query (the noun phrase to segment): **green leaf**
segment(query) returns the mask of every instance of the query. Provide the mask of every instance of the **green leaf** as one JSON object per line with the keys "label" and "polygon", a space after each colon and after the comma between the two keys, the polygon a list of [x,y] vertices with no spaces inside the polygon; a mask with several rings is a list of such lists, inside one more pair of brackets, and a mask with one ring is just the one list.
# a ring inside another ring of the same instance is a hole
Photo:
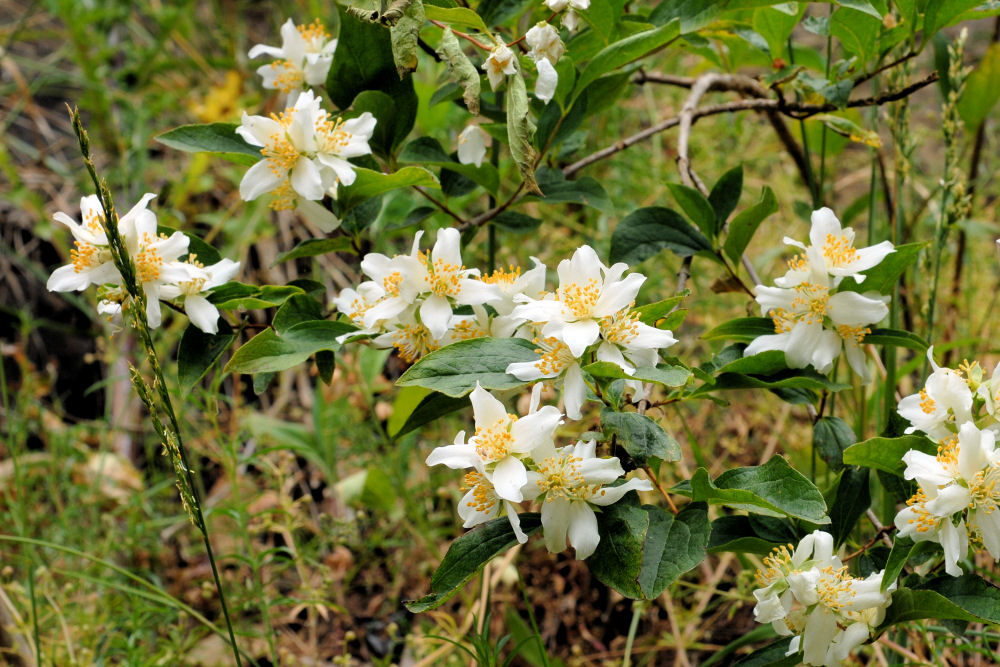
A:
{"label": "green leaf", "polygon": [[387,434],[393,438],[398,438],[444,415],[469,406],[469,399],[464,397],[455,398],[417,386],[401,387],[393,404],[393,411],[387,423]]}
{"label": "green leaf", "polygon": [[317,300],[305,294],[291,296],[276,312],[271,325],[278,334],[282,335],[293,326],[302,322],[318,320],[322,320],[322,308]]}
{"label": "green leaf", "polygon": [[[432,576],[430,583],[431,593],[417,600],[403,603],[412,612],[417,613],[437,608],[449,599],[487,563],[494,557],[504,552],[518,542],[507,517],[499,517],[473,529],[452,542],[441,564]],[[521,529],[528,535],[535,533],[541,526],[540,514],[535,513],[519,514]]]}
{"label": "green leaf", "polygon": [[892,593],[892,602],[881,625],[875,631],[880,632],[896,624],[911,620],[930,619],[946,620],[951,619],[972,622],[1000,623],[1000,590],[973,574],[966,574],[959,577],[943,576],[926,582],[914,589],[902,588]]}
{"label": "green leaf", "polygon": [[735,340],[745,342],[749,342],[763,335],[771,335],[775,333],[775,327],[772,319],[763,317],[748,317],[746,318],[738,318],[725,322],[702,334],[702,338],[706,340]]}
{"label": "green leaf", "polygon": [[543,194],[539,201],[546,203],[561,203],[566,202],[584,204],[610,214],[613,210],[613,206],[605,191],[598,181],[592,177],[587,176],[571,180],[566,179],[560,170],[547,167],[541,167],[536,174],[538,184]]}
{"label": "green leaf", "polygon": [[646,416],[633,412],[618,412],[605,408],[601,414],[601,428],[606,436],[614,435],[632,459],[639,465],[645,465],[650,458],[656,458],[664,462],[680,460],[682,455],[680,447],[676,440],[665,432],[658,423]]}
{"label": "green leaf", "polygon": [[693,373],[690,370],[681,366],[674,366],[663,364],[659,367],[639,367],[631,374],[627,374],[616,363],[599,361],[583,367],[583,371],[595,377],[653,382],[669,387],[679,387],[685,385]]}
{"label": "green leaf", "polygon": [[231,327],[223,318],[219,320],[219,332],[214,335],[203,332],[193,324],[189,324],[182,335],[177,354],[178,364],[178,380],[183,390],[188,390],[204,377],[210,368],[221,356],[236,338]]}
{"label": "green leaf", "polygon": [[531,119],[529,102],[522,72],[519,67],[515,74],[507,76],[507,84],[506,107],[508,144],[511,155],[517,165],[523,181],[529,191],[541,195],[542,193],[535,179],[534,165],[537,155],[534,148],[535,125]]}
{"label": "green leaf", "polygon": [[723,249],[726,254],[734,263],[738,262],[744,251],[752,239],[762,221],[778,210],[778,203],[772,190],[767,186],[763,186],[758,203],[736,215],[731,222]]}
{"label": "green leaf", "polygon": [[929,344],[920,336],[910,331],[885,328],[874,328],[864,338],[863,342],[866,344],[901,347],[914,350],[923,353],[929,348]]}
{"label": "green leaf", "polygon": [[439,187],[439,183],[432,173],[422,167],[406,166],[393,173],[385,174],[369,169],[355,168],[356,179],[351,186],[340,186],[338,192],[338,204],[342,213],[355,207],[363,202],[376,196],[395,189],[414,186]]}
{"label": "green leaf", "polygon": [[864,272],[865,278],[860,284],[850,277],[845,278],[839,287],[838,291],[852,291],[861,293],[872,291],[888,295],[906,270],[917,261],[920,251],[927,247],[928,242],[920,242],[896,246],[895,251],[886,256],[878,265]]}
{"label": "green leaf", "polygon": [[570,102],[574,101],[589,84],[608,73],[661,48],[679,36],[680,32],[680,21],[673,20],[659,27],[632,35],[614,43],[603,49],[593,57],[581,73]]}
{"label": "green leaf", "polygon": [[826,504],[818,488],[804,476],[793,468],[780,456],[774,456],[764,465],[737,468],[724,472],[713,483],[706,468],[699,468],[689,482],[683,482],[673,488],[672,492],[691,497],[693,500],[725,505],[770,516],[789,516],[820,524],[829,523]]}
{"label": "green leaf", "polygon": [[848,467],[843,469],[840,476],[834,501],[829,511],[831,522],[830,532],[834,539],[835,546],[839,546],[846,540],[857,521],[871,506],[871,499],[869,483],[870,473],[869,469]]}
{"label": "green leaf", "polygon": [[937,450],[936,444],[924,435],[906,435],[896,438],[876,437],[858,443],[847,448],[843,453],[844,464],[876,469],[901,476],[905,466],[902,460],[903,455],[910,450],[916,450],[933,455]]}
{"label": "green leaf", "polygon": [[475,389],[477,381],[483,388],[498,390],[524,386],[529,383],[506,373],[507,365],[516,362],[536,362],[539,357],[534,344],[524,339],[480,338],[454,343],[429,353],[416,362],[395,383],[401,387],[418,386],[440,392],[452,397],[461,397]]}
{"label": "green leaf", "polygon": [[[713,384],[703,386],[694,391],[692,395],[702,395],[711,391],[753,388],[763,388],[775,390],[801,389],[837,392],[849,387],[849,385],[836,382],[810,368],[802,369],[787,369],[783,351],[774,350],[747,357],[737,358],[713,370],[718,374]],[[736,352],[741,353],[737,347]]]}
{"label": "green leaf", "polygon": [[935,542],[924,541],[915,543],[912,539],[896,535],[885,567],[881,590],[884,591],[897,580],[907,562],[913,557],[935,550],[940,549],[940,545]]}
{"label": "green leaf", "polygon": [[832,14],[830,22],[830,34],[837,39],[848,53],[859,58],[861,68],[866,69],[865,65],[874,54],[878,35],[882,27],[881,19],[858,10],[846,7],[842,7]]}
{"label": "green leaf", "polygon": [[923,34],[925,42],[929,41],[937,32],[963,13],[978,6],[983,4],[983,0],[937,0],[927,3],[924,15]]}
{"label": "green leaf", "polygon": [[461,164],[448,155],[437,140],[430,137],[418,137],[404,147],[398,158],[400,162],[417,163],[428,166],[440,166],[460,174],[484,187],[490,192],[496,194],[499,188],[499,174],[495,166],[485,161],[479,168],[472,164]]}
{"label": "green leaf", "polygon": [[742,164],[727,171],[713,186],[708,199],[715,212],[716,218],[715,234],[720,233],[729,217],[738,204],[742,192],[743,180],[743,169]]}
{"label": "green leaf", "polygon": [[511,18],[518,16],[530,7],[536,4],[533,0],[482,0],[477,7],[478,13],[483,17],[483,22],[490,26],[496,26],[505,23]]}
{"label": "green leaf", "polygon": [[859,11],[869,15],[881,21],[883,16],[883,12],[881,12],[868,0],[836,0],[836,3],[844,7],[848,7]]}
{"label": "green leaf", "polygon": [[715,236],[716,214],[710,202],[697,190],[678,183],[667,183],[667,187],[685,214],[692,220],[707,238]]}
{"label": "green leaf", "polygon": [[424,6],[425,15],[428,20],[433,20],[448,24],[471,28],[479,32],[486,34],[491,33],[483,20],[477,12],[465,7],[453,7],[449,8],[436,6],[428,4]]}
{"label": "green leaf", "polygon": [[[740,515],[722,516],[712,522],[711,536],[707,549],[708,553],[730,552],[743,553],[749,553],[763,556],[767,555],[774,549],[795,540],[796,536],[792,533],[787,537],[776,541],[758,534],[749,516]],[[779,521],[771,517],[758,517],[770,521]]]}
{"label": "green leaf", "polygon": [[813,448],[834,472],[842,470],[844,466],[843,459],[843,451],[848,447],[856,442],[857,438],[850,426],[839,417],[823,416],[813,424]]}
{"label": "green leaf", "polygon": [[350,15],[343,6],[337,5],[340,21],[337,47],[327,79],[327,91],[332,102],[340,109],[346,109],[352,106],[357,96],[365,91],[378,91],[387,95],[392,104],[393,128],[385,136],[392,136],[391,147],[398,146],[412,128],[416,118],[417,100],[411,76],[400,79],[397,72],[389,31],[380,25],[360,20]]}
{"label": "green leaf", "polygon": [[337,321],[318,320],[301,322],[292,326],[280,335],[274,329],[266,329],[238,349],[225,368],[225,372],[249,373],[266,373],[282,371],[302,363],[315,353],[321,350],[336,351],[340,347],[335,338],[356,329],[353,325]]}
{"label": "green leaf", "polygon": [[970,135],[974,135],[981,124],[1000,99],[1000,45],[995,43],[989,45],[984,54],[966,80],[964,92],[958,101],[958,109]]}
{"label": "green leaf", "polygon": [[798,10],[793,14],[789,14],[784,11],[771,7],[762,7],[754,10],[752,18],[752,28],[766,40],[772,58],[780,58],[785,53],[788,38],[804,12],[806,6],[798,3]]}
{"label": "green leaf", "polygon": [[206,152],[253,156],[253,160],[246,161],[247,164],[253,164],[262,158],[260,147],[252,146],[236,133],[236,128],[240,126],[235,123],[220,123],[184,125],[162,133],[156,136],[157,141],[169,147],[186,152]]}
{"label": "green leaf", "polygon": [[[457,38],[450,29],[445,29],[442,36],[442,40],[436,52],[441,59],[445,61],[448,67],[449,75],[463,88],[463,99],[470,113],[477,115],[480,109],[481,75],[462,50]],[[438,11],[457,12],[467,12],[479,19],[479,15],[468,9],[460,7],[449,9],[435,8],[429,4],[425,9],[429,18]]]}
{"label": "green leaf", "polygon": [[701,251],[712,251],[711,244],[704,235],[673,210],[662,207],[649,207],[638,209],[624,217],[617,225],[612,233],[610,259],[611,263],[624,262],[630,265],[635,265],[659,253],[663,248],[668,248],[681,257],[687,257]]}
{"label": "green leaf", "polygon": [[798,652],[787,656],[793,637],[785,637],[753,652],[735,663],[735,667],[795,667],[801,664],[802,653]]}
{"label": "green leaf", "polygon": [[340,236],[339,237],[327,238],[306,239],[298,244],[292,249],[279,254],[272,264],[273,266],[290,260],[321,255],[333,252],[346,252],[355,253],[350,237]]}
{"label": "green leaf", "polygon": [[700,503],[691,503],[676,516],[658,507],[650,505],[639,506],[636,494],[629,492],[621,501],[605,508],[597,515],[601,539],[595,551],[587,560],[588,567],[597,579],[629,598],[638,599],[655,599],[680,575],[696,566],[703,560],[711,528],[705,506]]}
{"label": "green leaf", "polygon": [[280,286],[272,285],[256,286],[248,285],[234,281],[232,281],[211,290],[207,299],[219,309],[230,310],[242,307],[249,309],[264,309],[279,306],[291,296],[304,293],[303,289],[294,285]]}
{"label": "green leaf", "polygon": [[633,312],[639,316],[640,321],[651,326],[656,326],[658,322],[668,316],[686,297],[690,295],[690,290],[686,289],[681,293],[660,301],[633,308]]}
{"label": "green leaf", "polygon": [[524,233],[532,231],[536,229],[542,224],[542,220],[519,212],[506,210],[500,213],[490,223],[513,233]]}

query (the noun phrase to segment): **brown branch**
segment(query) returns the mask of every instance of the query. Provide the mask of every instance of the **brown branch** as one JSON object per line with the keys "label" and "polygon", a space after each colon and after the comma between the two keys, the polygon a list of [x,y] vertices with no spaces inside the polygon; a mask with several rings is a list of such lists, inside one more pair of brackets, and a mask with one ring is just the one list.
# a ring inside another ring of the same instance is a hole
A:
{"label": "brown branch", "polygon": [[457,221],[460,226],[466,224],[464,219],[453,211],[445,204],[439,201],[428,193],[423,187],[415,185],[414,184],[413,189],[422,195],[442,211]]}
{"label": "brown branch", "polygon": [[467,33],[450,28],[450,26],[436,20],[429,19],[429,22],[438,27],[451,29],[456,36],[463,38],[483,50],[488,51],[492,51],[493,47],[487,45],[481,42]]}
{"label": "brown branch", "polygon": [[663,488],[658,479],[658,476],[654,474],[649,465],[643,465],[643,469],[667,502],[670,509],[675,515],[679,512],[676,506],[673,502],[668,492]]}
{"label": "brown branch", "polygon": [[[837,106],[830,104],[821,105],[790,102],[769,98],[767,99],[745,99],[699,108],[691,114],[693,121],[702,117],[744,110],[772,110],[797,119],[825,112],[837,110]],[[568,176],[591,164],[623,150],[660,132],[680,124],[680,117],[671,117],[579,160],[563,169],[563,173]],[[902,89],[874,97],[869,97],[850,101],[847,106],[852,107],[876,106],[901,99],[936,81],[939,75],[935,72],[923,79]]]}

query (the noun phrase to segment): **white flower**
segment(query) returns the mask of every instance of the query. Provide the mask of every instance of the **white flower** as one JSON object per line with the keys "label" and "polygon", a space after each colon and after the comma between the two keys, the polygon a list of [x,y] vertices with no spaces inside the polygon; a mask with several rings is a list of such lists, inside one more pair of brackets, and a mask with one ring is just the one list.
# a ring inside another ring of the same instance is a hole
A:
{"label": "white flower", "polygon": [[[978,385],[976,394],[984,400],[984,406],[988,414],[996,419],[1000,417],[1000,362],[995,367],[990,379]],[[981,379],[981,376],[977,376],[977,380]]]}
{"label": "white flower", "polygon": [[554,66],[565,52],[565,46],[555,28],[546,22],[540,22],[528,30],[525,34],[525,41],[529,48],[528,56],[536,62],[543,58],[548,60]]}
{"label": "white flower", "polygon": [[331,39],[318,19],[310,25],[296,26],[290,18],[281,27],[282,46],[280,48],[261,44],[253,46],[247,55],[251,58],[267,55],[280,59],[258,68],[257,72],[263,79],[263,87],[293,94],[305,85],[310,86],[324,86],[337,44],[337,39]]}
{"label": "white flower", "polygon": [[[894,522],[901,536],[907,536],[916,541],[938,541],[944,549],[946,572],[953,576],[960,576],[962,571],[958,564],[967,554],[970,535],[976,535],[996,561],[1000,558],[1000,456],[996,448],[994,431],[979,430],[972,421],[961,424],[957,435],[941,441],[936,457],[912,449],[903,456],[906,467],[903,477],[917,481],[920,490],[907,501],[907,506],[897,514]],[[962,512],[957,524],[953,519]]]}
{"label": "white flower", "polygon": [[483,67],[488,77],[492,90],[497,90],[499,86],[503,83],[505,76],[516,74],[517,70],[516,57],[513,51],[500,41],[493,49],[485,61]]}
{"label": "white flower", "polygon": [[966,381],[959,372],[952,369],[939,367],[933,360],[933,347],[928,349],[927,356],[933,369],[923,389],[917,394],[907,396],[899,401],[897,413],[912,424],[904,432],[908,434],[918,430],[924,431],[932,440],[939,440],[951,436],[960,424],[972,419],[973,395]]}
{"label": "white flower", "polygon": [[765,313],[769,314],[775,325],[775,334],[761,336],[751,342],[743,352],[747,356],[770,350],[781,350],[785,352],[787,365],[791,368],[802,368],[811,365],[822,373],[829,372],[837,356],[844,351],[851,366],[867,384],[871,379],[861,344],[870,330],[867,325],[878,322],[887,315],[886,297],[873,293],[840,292],[830,295],[834,282],[822,263],[810,260],[806,262],[794,285],[787,287],[756,286],[756,299]]}
{"label": "white flower", "polygon": [[131,212],[120,220],[119,227],[125,246],[135,266],[137,280],[145,293],[147,304],[147,321],[150,328],[158,328],[161,322],[160,298],[163,287],[172,283],[182,282],[190,279],[192,266],[178,259],[188,252],[189,238],[181,232],[175,232],[168,237],[157,232],[157,221],[155,215],[144,207],[147,202],[154,198],[156,194],[147,194]]}
{"label": "white flower", "polygon": [[573,356],[579,358],[589,346],[599,339],[601,331],[600,322],[632,304],[646,276],[636,273],[621,279],[628,266],[621,262],[608,268],[602,263],[592,247],[585,245],[577,249],[571,259],[561,261],[557,268],[560,284],[553,298],[534,299],[529,297],[522,298],[523,304],[514,309],[512,316],[542,324],[541,333],[544,338],[554,337],[566,344]]}
{"label": "white flower", "polygon": [[545,543],[548,550],[555,553],[565,550],[568,541],[574,547],[576,558],[582,560],[592,555],[600,541],[596,517],[592,505],[605,506],[615,503],[631,490],[652,490],[652,484],[647,480],[635,478],[617,486],[607,486],[622,476],[624,472],[617,457],[596,458],[596,443],[580,441],[576,444],[557,449],[550,443],[537,449],[533,455],[539,471],[530,471],[524,493],[525,499],[543,499],[541,518]]}
{"label": "white flower", "polygon": [[[530,455],[537,449],[547,447],[551,450],[554,431],[561,422],[561,413],[553,405],[533,410],[520,419],[507,413],[502,403],[481,387],[478,383],[470,395],[475,417],[476,431],[466,444],[456,439],[455,444],[436,448],[427,458],[427,465],[443,464],[452,468],[476,468],[480,465],[491,474],[491,482],[497,496],[512,502],[523,501],[522,489],[527,482],[527,470],[522,459]],[[533,397],[533,408],[537,408],[537,397]]]}
{"label": "white flower", "polygon": [[535,337],[533,341],[538,347],[534,350],[539,356],[539,360],[528,362],[515,362],[508,365],[505,372],[525,381],[563,377],[563,399],[565,412],[568,417],[575,420],[582,419],[581,407],[586,400],[586,386],[583,376],[579,357],[574,355],[565,343],[554,337],[539,338]]}
{"label": "white flower", "polygon": [[541,58],[535,61],[538,74],[535,89],[535,96],[543,102],[547,103],[554,97],[558,83],[558,74],[552,64],[545,58]]}
{"label": "white flower", "polygon": [[[462,488],[468,490],[460,501],[457,510],[465,528],[470,528],[498,517],[503,513],[507,516],[517,539],[522,544],[527,541],[527,536],[521,528],[516,505],[510,501],[499,496],[493,483],[491,474],[478,465],[476,469],[465,474]],[[456,445],[464,436],[464,432],[460,432],[456,439]]]}
{"label": "white flower", "polygon": [[[510,266],[509,270],[497,269],[492,274],[481,276],[480,281],[497,287],[501,298],[489,305],[497,312],[491,319],[487,317],[491,336],[504,338],[517,336],[525,320],[511,315],[516,306],[515,299],[526,295],[537,297],[544,296],[546,268],[537,257],[531,257],[534,267],[522,274],[520,267]],[[485,310],[481,306],[473,305],[475,311]]]}
{"label": "white flower", "polygon": [[569,4],[569,0],[545,0],[545,5],[552,11],[558,13],[565,9]]}
{"label": "white flower", "polygon": [[419,242],[423,232],[417,232],[410,254],[390,258],[378,253],[368,253],[361,263],[361,270],[383,288],[387,296],[365,312],[363,323],[366,328],[372,327],[377,321],[396,317],[408,307],[418,305],[419,320],[429,331],[434,338],[441,338],[448,329],[453,313],[452,302],[461,305],[492,303],[501,300],[499,289],[474,278],[480,273],[475,269],[466,269],[462,263],[459,231],[453,228],[440,230],[433,249],[428,253],[419,251]]}
{"label": "white flower", "polygon": [[314,201],[322,199],[328,193],[335,197],[338,183],[349,185],[355,181],[354,168],[346,159],[371,153],[369,142],[377,120],[369,111],[347,121],[331,119],[311,90],[299,96],[294,106],[287,108],[280,114],[269,117],[243,115],[241,126],[235,131],[250,144],[261,147],[263,159],[248,170],[240,184],[240,194],[243,200],[252,200],[270,191],[275,196],[270,207],[277,210],[293,208],[297,196]]}
{"label": "white flower", "polygon": [[168,299],[184,296],[185,312],[192,323],[202,331],[213,335],[218,333],[218,308],[201,294],[212,288],[223,284],[234,278],[240,267],[240,263],[225,259],[207,267],[188,258],[188,266],[189,278],[175,283],[162,286],[160,293],[161,297]]}
{"label": "white flower", "polygon": [[489,135],[481,128],[477,125],[469,125],[458,135],[458,148],[457,146],[458,159],[461,164],[473,164],[477,167],[481,166],[482,162],[485,157],[487,148],[491,141]]}
{"label": "white flower", "polygon": [[[46,282],[49,291],[82,291],[92,284],[120,283],[121,279],[119,272],[114,265],[103,226],[104,216],[98,197],[94,194],[81,198],[81,212],[82,222],[78,223],[62,211],[55,213],[53,218],[69,228],[74,238],[74,249],[70,251],[72,263],[56,269]],[[137,215],[144,210],[149,198],[148,195],[124,217]]]}
{"label": "white flower", "polygon": [[755,619],[762,623],[772,623],[774,630],[781,636],[794,635],[787,656],[802,651],[804,664],[836,666],[871,635],[871,630],[883,620],[895,582],[882,593],[881,586],[884,572],[874,573],[864,580],[847,575],[847,569],[833,552],[832,535],[822,531],[815,531],[805,537],[793,551],[781,546],[765,558],[756,578],[761,587],[753,592],[757,602],[754,611]]}
{"label": "white flower", "polygon": [[[889,254],[895,251],[892,242],[886,241],[866,248],[854,249],[855,232],[852,228],[841,228],[841,223],[831,209],[825,207],[813,212],[811,218],[812,225],[809,235],[811,246],[807,246],[788,237],[784,237],[784,243],[807,250],[808,262],[817,264],[834,279],[833,286],[837,286],[844,277],[853,277],[859,284],[866,278],[861,272],[872,268],[878,264]],[[795,285],[798,278],[804,279],[802,263],[807,258],[801,257],[790,262],[790,270],[784,278],[775,281],[780,287],[791,287]]]}
{"label": "white flower", "polygon": [[346,288],[340,292],[338,296],[332,300],[334,307],[340,312],[346,315],[351,322],[362,331],[352,332],[347,336],[353,336],[359,333],[373,333],[380,330],[384,320],[373,321],[369,326],[365,327],[365,314],[386,295],[385,291],[382,286],[374,281],[363,281],[356,289]]}
{"label": "white flower", "polygon": [[658,350],[666,348],[677,342],[670,331],[660,329],[647,325],[639,320],[639,315],[627,307],[609,317],[602,319],[600,324],[602,341],[596,354],[598,360],[616,363],[625,373],[632,374],[636,367],[654,367],[659,361]]}

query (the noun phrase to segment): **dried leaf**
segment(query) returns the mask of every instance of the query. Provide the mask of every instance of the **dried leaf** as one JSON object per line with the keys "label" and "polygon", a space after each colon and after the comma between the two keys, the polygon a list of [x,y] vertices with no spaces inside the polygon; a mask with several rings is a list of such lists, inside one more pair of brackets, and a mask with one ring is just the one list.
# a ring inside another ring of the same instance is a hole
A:
{"label": "dried leaf", "polygon": [[470,113],[479,114],[480,104],[481,81],[479,73],[466,55],[462,51],[457,38],[450,29],[446,27],[443,32],[441,43],[435,52],[447,63],[449,74],[463,87],[463,99]]}

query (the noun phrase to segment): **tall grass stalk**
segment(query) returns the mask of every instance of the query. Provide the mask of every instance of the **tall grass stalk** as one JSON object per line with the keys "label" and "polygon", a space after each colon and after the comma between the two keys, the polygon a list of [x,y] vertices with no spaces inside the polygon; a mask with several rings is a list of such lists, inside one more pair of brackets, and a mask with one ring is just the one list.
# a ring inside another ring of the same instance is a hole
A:
{"label": "tall grass stalk", "polygon": [[[209,561],[237,667],[242,667],[241,660],[201,504],[197,485],[185,449],[178,422],[146,318],[146,296],[138,281],[135,267],[118,229],[118,218],[112,197],[105,181],[99,177],[91,157],[89,138],[82,125],[78,109],[72,109],[70,113],[85,165],[95,187],[104,215],[102,222],[114,263],[122,278],[122,286],[129,298],[122,304],[123,311],[142,343],[153,375],[152,387],[147,383],[138,369],[130,365],[130,374],[134,387],[149,411],[151,420],[174,467],[181,501],[192,522],[201,533]],[[160,411],[167,416],[168,426],[160,418]]]}
{"label": "tall grass stalk", "polygon": [[[948,48],[949,60],[948,77],[949,91],[942,109],[942,125],[945,147],[943,184],[940,203],[941,209],[935,226],[932,288],[929,297],[927,321],[927,339],[934,342],[935,310],[940,277],[943,249],[950,231],[956,222],[968,214],[969,194],[964,174],[958,166],[958,153],[963,124],[958,108],[958,101],[963,93],[966,79],[971,69],[962,66],[965,41],[967,34],[964,30]],[[923,370],[926,375],[928,361],[925,361]]]}

